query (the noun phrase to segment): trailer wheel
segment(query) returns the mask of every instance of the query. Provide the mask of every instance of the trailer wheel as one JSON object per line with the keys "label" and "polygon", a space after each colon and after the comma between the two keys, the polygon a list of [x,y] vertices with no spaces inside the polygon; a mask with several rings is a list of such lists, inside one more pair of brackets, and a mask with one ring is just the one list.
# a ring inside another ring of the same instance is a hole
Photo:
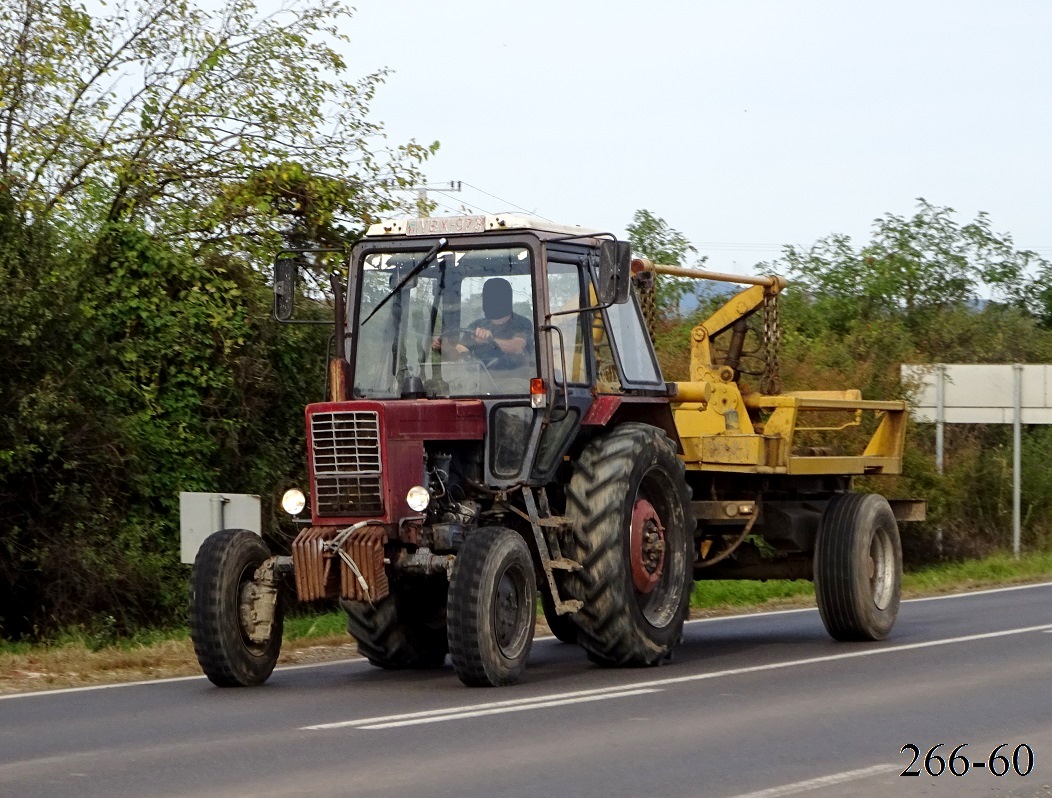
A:
{"label": "trailer wheel", "polygon": [[561,615],[557,614],[549,589],[542,584],[539,589],[543,613],[548,627],[556,639],[564,643],[573,644],[577,642],[577,627],[571,614]]}
{"label": "trailer wheel", "polygon": [[501,527],[480,527],[468,536],[456,557],[449,589],[448,616],[449,652],[458,677],[467,686],[502,686],[517,683],[523,672],[533,639],[536,615],[536,585],[533,565],[526,542],[514,531]]}
{"label": "trailer wheel", "polygon": [[405,583],[392,585],[393,592],[373,605],[366,602],[341,600],[340,605],[348,615],[348,632],[357,642],[358,650],[374,666],[390,670],[411,669],[435,669],[443,666],[448,649],[445,620],[446,582],[442,577],[431,577],[419,584]]}
{"label": "trailer wheel", "polygon": [[684,467],[663,431],[645,424],[628,423],[589,443],[577,460],[567,494],[567,514],[573,523],[572,541],[563,547],[563,553],[584,566],[566,577],[567,593],[584,604],[573,617],[578,629],[578,640],[592,661],[605,665],[649,665],[661,663],[680,641],[691,592],[694,521]]}
{"label": "trailer wheel", "polygon": [[283,603],[279,592],[269,635],[261,642],[253,640],[249,604],[252,592],[259,587],[254,578],[255,572],[270,556],[269,549],[258,535],[242,528],[217,531],[204,541],[196,557],[191,574],[189,605],[189,625],[195,653],[203,671],[210,681],[221,687],[253,686],[265,682],[274,669],[281,646],[283,626]]}
{"label": "trailer wheel", "polygon": [[889,503],[881,495],[848,493],[835,496],[824,510],[817,537],[814,559],[814,577],[817,602],[824,625],[834,639],[846,641],[881,640],[887,636],[895,622],[900,602],[902,566],[901,545],[897,523]]}

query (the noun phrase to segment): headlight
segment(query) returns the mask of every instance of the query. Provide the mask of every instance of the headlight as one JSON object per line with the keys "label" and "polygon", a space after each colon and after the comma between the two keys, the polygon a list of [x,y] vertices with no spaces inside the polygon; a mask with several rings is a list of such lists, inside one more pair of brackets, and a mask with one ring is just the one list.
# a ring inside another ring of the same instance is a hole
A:
{"label": "headlight", "polygon": [[287,513],[294,516],[299,514],[304,509],[306,502],[305,497],[302,491],[297,488],[291,488],[285,492],[281,500],[281,506]]}
{"label": "headlight", "polygon": [[410,508],[417,512],[422,512],[428,507],[431,498],[427,489],[421,486],[414,486],[408,491],[406,500]]}

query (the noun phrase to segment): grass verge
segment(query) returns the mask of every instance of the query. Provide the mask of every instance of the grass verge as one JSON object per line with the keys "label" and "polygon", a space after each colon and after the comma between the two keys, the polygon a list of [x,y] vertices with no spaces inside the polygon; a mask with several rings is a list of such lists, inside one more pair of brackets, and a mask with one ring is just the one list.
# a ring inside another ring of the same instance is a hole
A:
{"label": "grass verge", "polygon": [[[70,632],[47,644],[0,643],[0,693],[193,675],[200,674],[186,628],[140,632],[133,636],[110,641],[85,632]],[[1052,580],[1052,552],[1027,555],[1019,560],[1003,554],[980,560],[935,566],[904,574],[904,594],[906,598]],[[696,583],[692,599],[692,616],[697,617],[815,605],[813,586],[810,582],[771,580],[767,582],[719,581]],[[298,664],[356,656],[356,646],[347,633],[344,613],[338,611],[287,617],[280,664]],[[540,619],[538,633],[548,631]]]}

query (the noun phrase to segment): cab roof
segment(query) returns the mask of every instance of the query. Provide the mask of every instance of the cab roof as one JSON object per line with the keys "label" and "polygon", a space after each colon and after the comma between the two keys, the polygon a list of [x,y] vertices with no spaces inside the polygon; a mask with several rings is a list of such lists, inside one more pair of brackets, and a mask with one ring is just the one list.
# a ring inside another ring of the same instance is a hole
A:
{"label": "cab roof", "polygon": [[390,219],[371,225],[366,232],[366,238],[378,238],[398,236],[469,235],[516,230],[528,230],[558,235],[581,236],[599,235],[602,231],[576,226],[559,224],[528,215],[496,214],[490,215]]}

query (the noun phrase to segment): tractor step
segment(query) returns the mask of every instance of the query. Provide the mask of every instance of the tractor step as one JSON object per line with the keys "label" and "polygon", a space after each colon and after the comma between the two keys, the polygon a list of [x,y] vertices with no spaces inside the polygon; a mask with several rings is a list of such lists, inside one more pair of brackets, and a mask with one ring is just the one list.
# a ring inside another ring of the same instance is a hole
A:
{"label": "tractor step", "polygon": [[560,600],[555,605],[556,614],[560,616],[567,614],[571,614],[580,610],[583,606],[583,601],[579,600]]}
{"label": "tractor step", "polygon": [[554,570],[562,570],[570,572],[580,571],[583,567],[579,562],[563,557],[550,560],[550,567]]}
{"label": "tractor step", "polygon": [[543,528],[550,528],[561,534],[565,531],[572,529],[572,523],[569,518],[562,516],[547,516],[538,518],[534,521]]}

